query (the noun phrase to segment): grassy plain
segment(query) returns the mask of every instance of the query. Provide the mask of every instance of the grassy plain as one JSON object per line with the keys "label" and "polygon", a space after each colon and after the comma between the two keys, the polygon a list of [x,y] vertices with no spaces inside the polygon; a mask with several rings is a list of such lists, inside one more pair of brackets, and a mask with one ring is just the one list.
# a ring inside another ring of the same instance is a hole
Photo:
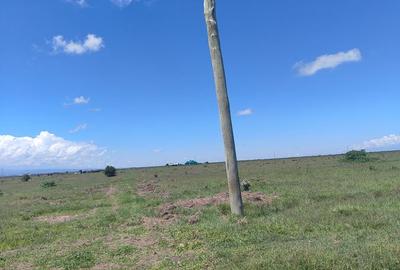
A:
{"label": "grassy plain", "polygon": [[[363,163],[344,163],[341,156],[332,156],[250,161],[240,162],[240,175],[251,183],[251,191],[264,193],[272,199],[269,203],[245,203],[246,218],[230,217],[228,204],[170,208],[163,214],[164,204],[201,197],[209,197],[226,190],[224,164],[205,164],[196,166],[164,167],[126,170],[119,171],[117,177],[107,178],[102,174],[60,175],[34,177],[30,182],[21,182],[18,178],[0,180],[0,269],[400,269],[400,152],[373,153],[376,160]],[[42,184],[47,181],[54,181],[57,186],[45,188]]]}

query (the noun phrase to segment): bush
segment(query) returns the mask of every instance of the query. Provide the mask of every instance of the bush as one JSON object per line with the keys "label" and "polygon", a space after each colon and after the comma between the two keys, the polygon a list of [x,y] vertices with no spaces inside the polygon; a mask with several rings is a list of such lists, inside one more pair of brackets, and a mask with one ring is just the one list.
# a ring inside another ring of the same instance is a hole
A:
{"label": "bush", "polygon": [[246,180],[244,180],[240,183],[243,191],[249,191],[251,186],[251,184]]}
{"label": "bush", "polygon": [[345,155],[345,159],[346,161],[359,162],[365,162],[370,161],[370,157],[369,159],[367,152],[364,150],[354,150],[347,152]]}
{"label": "bush", "polygon": [[0,192],[0,196],[4,195],[3,191],[1,189]]}
{"label": "bush", "polygon": [[193,160],[188,160],[190,161],[185,162],[185,165],[198,165],[199,163],[197,161]]}
{"label": "bush", "polygon": [[111,166],[107,166],[104,171],[104,173],[107,177],[111,177],[116,176],[116,171],[115,167]]}
{"label": "bush", "polygon": [[30,175],[26,174],[25,174],[21,177],[21,181],[26,182],[27,182],[31,179]]}
{"label": "bush", "polygon": [[46,188],[55,187],[56,185],[57,184],[53,181],[45,181],[47,182],[43,182],[41,185],[41,187]]}

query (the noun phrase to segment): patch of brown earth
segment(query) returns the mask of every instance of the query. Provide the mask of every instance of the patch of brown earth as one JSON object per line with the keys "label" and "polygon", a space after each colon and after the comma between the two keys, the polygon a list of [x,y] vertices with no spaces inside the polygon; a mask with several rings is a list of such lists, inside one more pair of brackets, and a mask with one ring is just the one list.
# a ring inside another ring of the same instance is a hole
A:
{"label": "patch of brown earth", "polygon": [[156,197],[168,198],[170,194],[169,192],[159,190],[159,180],[150,180],[152,181],[147,181],[142,183],[137,186],[137,194],[140,196],[145,197],[158,196]]}
{"label": "patch of brown earth", "polygon": [[[172,204],[164,204],[161,208],[160,213],[164,213],[167,211],[164,209],[173,209],[177,207],[192,208],[196,207],[200,207],[210,205],[217,205],[227,203],[229,203],[229,193],[220,193],[213,196],[194,199],[184,200],[180,200]],[[275,195],[271,196],[267,196],[266,194],[259,192],[242,192],[243,200],[251,203],[260,204],[271,204],[273,200],[278,196]]]}
{"label": "patch of brown earth", "polygon": [[60,205],[65,204],[65,201],[63,200],[52,200],[54,201],[49,201],[48,204],[53,206],[54,205]]}
{"label": "patch of brown earth", "polygon": [[242,192],[242,195],[245,201],[252,203],[261,204],[270,204],[274,201],[273,200],[278,198],[278,196],[274,194],[275,195],[268,196],[265,194],[261,192]]}
{"label": "patch of brown earth", "polygon": [[107,188],[105,192],[108,197],[109,195],[109,197],[115,194],[116,192],[117,194],[117,190],[118,191],[115,187],[111,186]]}
{"label": "patch of brown earth", "polygon": [[59,216],[43,216],[35,217],[34,220],[37,221],[42,222],[46,222],[52,224],[54,224],[66,222],[77,219],[81,216],[77,215],[61,215]]}
{"label": "patch of brown earth", "polygon": [[27,263],[17,263],[19,264],[14,264],[10,266],[10,269],[17,270],[25,270],[38,269],[36,268],[31,264]]}
{"label": "patch of brown earth", "polygon": [[94,208],[84,214],[66,215],[49,215],[34,217],[33,220],[35,221],[42,222],[46,222],[50,224],[54,224],[66,222],[78,219],[88,218],[87,217],[95,215],[97,208]]}
{"label": "patch of brown earth", "polygon": [[139,184],[137,188],[137,193],[141,196],[145,196],[150,194],[155,193],[157,186],[157,182],[153,181],[149,182],[147,182]]}
{"label": "patch of brown earth", "polygon": [[[174,203],[168,203],[164,204],[159,207],[159,217],[145,217],[142,223],[148,228],[151,228],[159,226],[168,225],[172,223],[177,220],[178,216],[175,212],[177,207],[190,208],[194,208],[201,207],[209,205],[218,205],[220,204],[229,203],[229,193],[220,193],[213,196],[194,199],[184,200],[180,200]],[[260,192],[242,192],[242,196],[244,201],[250,203],[261,205],[266,205],[271,204],[273,200],[278,197],[276,195],[270,196]],[[194,224],[200,221],[200,213],[198,212],[191,216],[187,220],[189,224]]]}
{"label": "patch of brown earth", "polygon": [[118,237],[108,236],[104,239],[105,243],[111,248],[116,248],[122,245],[132,245],[139,248],[143,248],[152,246],[158,243],[156,239],[155,240],[155,236],[150,234],[150,235],[143,236],[139,237],[135,237],[128,235]]}

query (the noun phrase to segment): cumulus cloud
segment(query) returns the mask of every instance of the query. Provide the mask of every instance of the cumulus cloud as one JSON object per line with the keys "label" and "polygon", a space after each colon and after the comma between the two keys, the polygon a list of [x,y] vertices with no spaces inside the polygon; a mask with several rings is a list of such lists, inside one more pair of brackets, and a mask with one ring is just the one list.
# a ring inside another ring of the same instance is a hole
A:
{"label": "cumulus cloud", "polygon": [[380,148],[397,145],[400,145],[400,135],[396,135],[392,134],[390,135],[384,136],[380,138],[377,138],[366,141],[361,145],[356,147],[358,149],[365,149],[376,148]]}
{"label": "cumulus cloud", "polygon": [[62,35],[58,35],[53,37],[52,42],[53,52],[57,53],[62,52],[67,54],[71,54],[80,55],[85,53],[94,52],[101,50],[104,46],[103,38],[99,37],[94,34],[88,34],[85,40],[81,41],[66,41]]}
{"label": "cumulus cloud", "polygon": [[93,167],[103,164],[102,160],[106,150],[92,143],[69,141],[46,131],[43,131],[35,137],[16,137],[9,135],[0,135],[0,163],[2,167],[58,167],[62,166],[64,168],[77,166],[78,167],[86,166]]}
{"label": "cumulus cloud", "polygon": [[86,98],[83,96],[78,97],[74,98],[73,103],[74,104],[79,105],[84,104],[88,104],[90,100],[90,98]]}
{"label": "cumulus cloud", "polygon": [[88,125],[85,123],[83,124],[81,124],[77,126],[73,129],[68,132],[70,133],[77,133],[81,131],[86,129]]}
{"label": "cumulus cloud", "polygon": [[362,55],[359,49],[355,48],[346,52],[339,52],[335,54],[325,55],[320,56],[313,61],[308,63],[302,62],[304,61],[299,62],[294,65],[294,69],[297,70],[298,74],[302,76],[311,76],[315,74],[319,71],[325,69],[332,69],[338,66],[347,62],[358,62],[362,60]]}
{"label": "cumulus cloud", "polygon": [[237,115],[240,116],[248,116],[253,114],[253,110],[249,108],[242,110],[237,112]]}

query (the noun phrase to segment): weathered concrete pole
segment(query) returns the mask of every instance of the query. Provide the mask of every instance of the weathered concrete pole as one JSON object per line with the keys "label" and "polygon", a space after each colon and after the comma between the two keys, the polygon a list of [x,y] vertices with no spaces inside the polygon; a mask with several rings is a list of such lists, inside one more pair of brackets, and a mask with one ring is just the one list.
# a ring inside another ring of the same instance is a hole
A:
{"label": "weathered concrete pole", "polygon": [[204,8],[205,18],[207,26],[209,45],[213,69],[215,83],[218,103],[221,127],[225,149],[226,163],[226,169],[228,181],[229,193],[231,212],[238,215],[243,215],[243,204],[241,194],[235,146],[234,138],[231,119],[230,108],[227,90],[225,74],[223,60],[220,45],[219,35],[216,16],[216,0],[204,0]]}

